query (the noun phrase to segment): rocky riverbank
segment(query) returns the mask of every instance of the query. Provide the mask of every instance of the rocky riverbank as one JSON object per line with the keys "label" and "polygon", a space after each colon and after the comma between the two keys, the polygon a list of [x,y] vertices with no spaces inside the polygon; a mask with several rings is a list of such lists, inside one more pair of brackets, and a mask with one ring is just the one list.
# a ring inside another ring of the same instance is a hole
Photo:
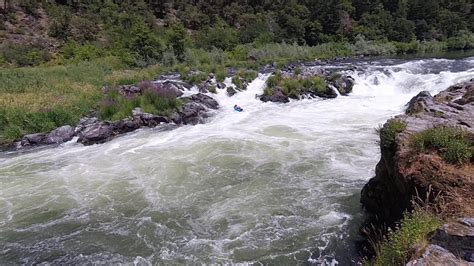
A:
{"label": "rocky riverbank", "polygon": [[[71,140],[77,136],[79,144],[89,145],[107,142],[120,135],[131,132],[143,127],[152,128],[158,127],[163,130],[172,129],[180,125],[193,125],[204,122],[207,117],[210,116],[210,112],[219,108],[218,102],[210,96],[201,93],[197,93],[187,96],[183,96],[185,92],[190,90],[192,86],[184,82],[177,80],[171,80],[165,76],[162,80],[155,81],[155,85],[160,89],[166,90],[167,93],[172,93],[174,97],[179,97],[183,104],[178,111],[168,115],[157,115],[145,112],[140,108],[135,108],[132,112],[130,117],[114,121],[108,121],[99,119],[96,112],[92,111],[90,116],[85,117],[80,120],[76,126],[66,125],[46,133],[38,133],[25,135],[22,139],[13,143],[3,146],[2,149],[9,150],[21,149],[39,146],[52,145],[57,145]],[[132,98],[144,93],[138,86],[132,85],[127,86],[121,86],[114,88],[123,98]],[[104,92],[112,88],[105,87]]]}
{"label": "rocky riverbank", "polygon": [[[433,205],[437,215],[447,220],[462,218],[461,222],[454,221],[436,232],[421,260],[415,261],[412,265],[426,265],[430,263],[446,263],[455,261],[461,263],[460,259],[473,261],[472,255],[474,250],[474,225],[471,220],[474,215],[474,167],[473,163],[474,131],[474,80],[464,83],[455,85],[433,97],[427,92],[421,92],[409,102],[406,113],[389,120],[380,130],[381,159],[376,168],[376,176],[367,183],[362,191],[361,203],[372,216],[372,221],[381,224],[391,225],[401,219],[405,211],[413,209],[413,199]],[[423,147],[420,151],[420,143]]]}
{"label": "rocky riverbank", "polygon": [[[180,125],[193,125],[204,122],[211,112],[219,108],[218,102],[210,96],[218,90],[225,90],[229,97],[247,89],[249,83],[257,77],[257,72],[249,70],[231,71],[232,79],[231,83],[218,82],[215,75],[211,73],[201,82],[196,85],[194,90],[190,83],[183,81],[180,74],[164,75],[154,81],[146,81],[133,85],[123,85],[112,87],[103,87],[104,101],[106,105],[117,103],[117,98],[107,98],[108,94],[113,94],[124,99],[133,99],[145,95],[150,90],[154,93],[179,100],[183,105],[167,115],[157,115],[146,112],[140,108],[136,108],[131,112],[129,117],[122,119],[110,121],[101,119],[96,110],[92,110],[90,115],[81,119],[77,125],[65,125],[49,132],[36,133],[26,135],[21,139],[12,143],[1,145],[0,150],[13,150],[48,145],[57,145],[71,140],[77,136],[79,144],[90,145],[106,142],[120,135],[131,132],[144,127],[152,128],[159,127],[165,130],[174,128]],[[354,85],[354,81],[351,77],[336,71],[330,71],[320,66],[299,64],[290,66],[280,71],[276,71],[274,67],[268,67],[262,70],[262,73],[273,72],[284,80],[300,82],[304,80],[320,80],[321,84],[310,83],[306,88],[298,88],[294,91],[286,91],[278,86],[273,90],[273,94],[264,93],[258,97],[264,102],[268,101],[284,103],[289,102],[289,98],[298,99],[319,97],[327,99],[350,94]],[[194,73],[194,75],[201,75],[204,73]]]}

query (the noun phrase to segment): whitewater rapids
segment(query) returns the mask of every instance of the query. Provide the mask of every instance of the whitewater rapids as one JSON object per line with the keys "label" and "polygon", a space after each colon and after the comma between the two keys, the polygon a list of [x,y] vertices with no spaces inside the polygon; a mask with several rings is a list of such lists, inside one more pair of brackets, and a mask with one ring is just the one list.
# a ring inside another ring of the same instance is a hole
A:
{"label": "whitewater rapids", "polygon": [[[42,149],[24,153],[0,153],[0,264],[23,263],[124,263],[141,265],[163,263],[278,263],[282,264],[311,263],[346,264],[357,257],[353,242],[362,218],[362,212],[359,202],[361,188],[374,174],[374,168],[380,157],[375,128],[389,118],[403,112],[405,104],[420,91],[427,90],[433,95],[457,82],[474,78],[474,57],[456,60],[436,59],[414,60],[384,60],[341,63],[332,67],[340,69],[353,64],[359,69],[349,73],[355,80],[354,92],[349,96],[328,100],[315,99],[291,102],[287,104],[261,103],[254,95],[262,93],[267,75],[261,75],[249,85],[248,90],[229,98],[223,89],[214,96],[222,107],[204,124],[162,132],[155,129],[147,129],[117,138],[105,144],[85,147],[72,141],[59,147]],[[233,112],[234,103],[244,108],[244,113]]]}

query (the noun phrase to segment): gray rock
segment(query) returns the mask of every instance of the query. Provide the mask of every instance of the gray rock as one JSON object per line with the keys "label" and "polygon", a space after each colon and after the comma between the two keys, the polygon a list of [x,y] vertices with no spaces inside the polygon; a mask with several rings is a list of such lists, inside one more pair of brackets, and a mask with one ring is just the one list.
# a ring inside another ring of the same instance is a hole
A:
{"label": "gray rock", "polygon": [[58,144],[63,143],[69,141],[75,136],[75,132],[73,128],[71,126],[67,125],[56,129],[50,132],[46,137],[44,145],[45,144]]}
{"label": "gray rock", "polygon": [[206,107],[212,109],[218,109],[219,107],[219,105],[217,101],[213,98],[204,94],[198,93],[199,94],[195,94],[187,98],[196,103],[197,103],[201,104]]}
{"label": "gray rock", "polygon": [[21,146],[31,146],[44,144],[46,139],[46,134],[44,133],[38,133],[34,134],[29,134],[24,136],[20,142]]}
{"label": "gray rock", "polygon": [[344,96],[347,95],[352,92],[354,86],[354,82],[355,82],[353,78],[349,76],[336,73],[337,74],[333,74],[327,78],[327,82],[333,86],[338,90],[340,94]]}
{"label": "gray rock", "polygon": [[266,102],[274,102],[283,103],[287,103],[289,102],[289,98],[283,94],[280,90],[278,90],[272,95],[263,95],[259,96],[261,101]]}
{"label": "gray rock", "polygon": [[237,93],[237,91],[232,87],[227,87],[227,94],[230,98],[231,97]]}
{"label": "gray rock", "polygon": [[182,121],[184,124],[188,124],[195,125],[201,122],[202,120],[199,113],[207,111],[206,110],[206,108],[200,104],[199,104],[195,102],[189,102],[184,105],[181,112],[180,113]]}
{"label": "gray rock", "polygon": [[220,89],[225,89],[226,87],[227,86],[223,83],[219,83],[221,82],[217,83],[217,88]]}
{"label": "gray rock", "polygon": [[112,139],[116,135],[114,131],[114,125],[108,122],[101,122],[89,125],[79,133],[79,137],[78,142],[86,145],[90,145],[94,144],[103,143]]}
{"label": "gray rock", "polygon": [[428,106],[433,103],[433,98],[430,93],[426,91],[422,91],[417,95],[413,98],[410,101],[407,105],[406,113],[409,114],[415,114],[422,111],[427,111]]}
{"label": "gray rock", "polygon": [[453,254],[447,250],[439,246],[435,245],[429,245],[422,257],[418,259],[410,261],[405,265],[410,266],[419,266],[438,265],[453,266],[464,265],[468,266],[472,264],[464,262],[458,258]]}

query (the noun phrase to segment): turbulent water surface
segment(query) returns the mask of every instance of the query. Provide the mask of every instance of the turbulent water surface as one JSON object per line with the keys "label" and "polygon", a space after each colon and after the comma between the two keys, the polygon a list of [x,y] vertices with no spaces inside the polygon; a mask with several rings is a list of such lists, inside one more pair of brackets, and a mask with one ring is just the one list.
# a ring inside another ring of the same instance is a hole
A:
{"label": "turbulent water surface", "polygon": [[[261,103],[254,95],[262,92],[266,76],[262,75],[251,83],[248,90],[229,99],[222,90],[216,97],[222,106],[206,124],[182,127],[171,131],[148,129],[118,138],[106,144],[87,147],[71,142],[55,148],[48,148],[25,153],[0,153],[0,264],[19,263],[83,263],[88,262],[145,264],[150,263],[224,263],[251,262],[292,264],[297,263],[349,263],[356,255],[353,244],[362,216],[358,201],[361,188],[373,174],[379,155],[374,128],[388,118],[402,112],[406,102],[420,91],[427,90],[434,94],[454,83],[474,77],[474,58],[456,60],[436,59],[414,60],[385,60],[342,63],[333,67],[357,65],[359,70],[351,74],[357,82],[351,96],[328,100],[302,100],[287,104]],[[231,110],[234,104],[240,104],[246,112],[238,113]]]}

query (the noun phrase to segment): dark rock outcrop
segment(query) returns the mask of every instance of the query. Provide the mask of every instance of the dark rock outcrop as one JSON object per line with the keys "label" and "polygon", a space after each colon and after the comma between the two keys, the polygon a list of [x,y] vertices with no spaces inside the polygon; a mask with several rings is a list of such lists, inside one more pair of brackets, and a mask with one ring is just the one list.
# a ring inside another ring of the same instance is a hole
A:
{"label": "dark rock outcrop", "polygon": [[219,108],[219,104],[213,98],[203,94],[199,93],[183,98],[185,103],[179,112],[174,113],[168,117],[150,114],[143,112],[139,107],[133,110],[131,118],[127,118],[117,121],[101,121],[95,118],[83,118],[76,129],[77,134],[79,137],[78,142],[87,145],[97,144],[106,142],[122,134],[134,131],[140,128],[145,127],[153,128],[162,125],[171,123],[182,124],[189,124],[194,125],[203,122],[206,117],[209,110],[215,110]]}
{"label": "dark rock outcrop", "polygon": [[187,101],[184,105],[182,109],[179,113],[179,115],[183,124],[189,124],[194,125],[202,122],[207,116],[206,114],[208,110],[215,110],[219,108],[219,104],[213,98],[203,94],[199,93],[183,99]]}
{"label": "dark rock outcrop", "polygon": [[[470,215],[474,208],[463,208],[466,202],[474,203],[474,193],[466,193],[466,191],[474,191],[474,169],[471,165],[460,167],[446,163],[438,157],[428,154],[414,154],[410,144],[410,139],[413,134],[433,127],[438,125],[460,127],[471,133],[474,133],[474,102],[471,97],[474,90],[474,81],[454,86],[432,98],[427,92],[420,93],[409,102],[406,114],[394,118],[406,122],[406,129],[398,135],[393,146],[387,144],[382,137],[380,145],[382,156],[376,168],[376,176],[367,183],[362,191],[361,201],[368,211],[376,215],[383,221],[389,224],[401,218],[404,211],[410,208],[413,197],[417,195],[423,197],[429,190],[433,194],[441,193],[455,189],[461,195],[465,197],[456,207],[462,209],[464,215]],[[464,105],[460,105],[454,101],[463,101]]]}
{"label": "dark rock outcrop", "polygon": [[345,75],[335,73],[327,79],[328,84],[329,84],[338,90],[341,95],[345,96],[352,92],[354,85],[354,80],[352,77]]}
{"label": "dark rock outcrop", "polygon": [[277,90],[274,94],[270,95],[265,95],[259,96],[260,100],[264,102],[272,102],[283,103],[287,103],[289,102],[289,98],[282,93],[281,90]]}
{"label": "dark rock outcrop", "polygon": [[99,122],[86,126],[84,129],[80,131],[79,136],[78,142],[86,145],[90,145],[99,143],[103,143],[112,139],[116,134],[114,134],[114,127],[112,123],[108,122]]}
{"label": "dark rock outcrop", "polygon": [[237,93],[237,91],[232,87],[227,87],[227,94],[230,98],[231,97]]}
{"label": "dark rock outcrop", "polygon": [[29,147],[43,145],[49,145],[60,144],[71,140],[75,135],[74,129],[71,126],[67,125],[61,127],[54,130],[49,133],[40,133],[25,135],[20,142],[20,147]]}
{"label": "dark rock outcrop", "polygon": [[[461,166],[448,163],[435,151],[431,152],[421,153],[415,151],[412,144],[413,134],[438,126],[446,126],[463,128],[467,133],[474,137],[474,80],[455,85],[433,97],[427,92],[421,92],[408,103],[406,114],[398,116],[388,121],[381,130],[381,158],[376,167],[376,176],[367,183],[361,192],[361,202],[372,218],[371,223],[379,224],[392,225],[402,218],[404,212],[413,208],[413,199],[434,204],[438,212],[447,217],[474,217],[474,166],[471,162]],[[472,218],[463,222],[446,225],[439,229],[432,238],[428,249],[423,256],[422,261],[415,261],[410,265],[429,265],[440,262],[449,263],[463,256],[469,257],[474,247],[473,230],[473,222]],[[401,121],[406,124],[406,128],[396,135],[395,139],[389,140],[382,136],[393,121]]]}
{"label": "dark rock outcrop", "polygon": [[72,140],[72,139],[75,135],[75,131],[74,130],[71,126],[67,125],[58,128],[50,132],[46,137],[46,144],[58,144],[66,142]]}

